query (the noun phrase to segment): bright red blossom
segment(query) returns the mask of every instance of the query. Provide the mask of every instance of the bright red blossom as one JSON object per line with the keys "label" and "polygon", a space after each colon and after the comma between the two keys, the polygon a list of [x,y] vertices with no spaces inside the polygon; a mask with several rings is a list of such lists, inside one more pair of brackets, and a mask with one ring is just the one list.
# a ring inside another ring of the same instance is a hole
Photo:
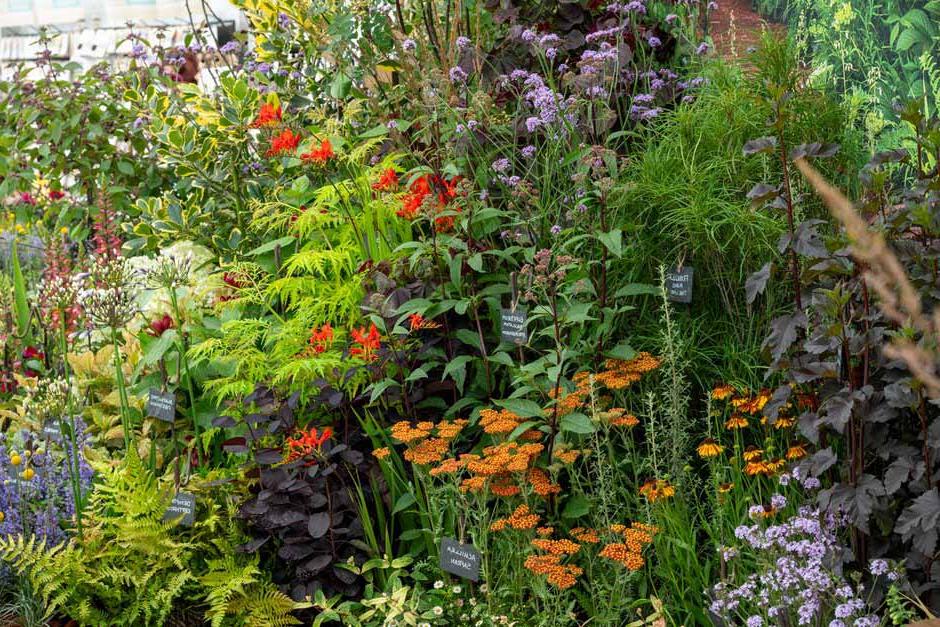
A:
{"label": "bright red blossom", "polygon": [[280,106],[267,103],[262,104],[259,112],[255,119],[250,126],[253,128],[262,128],[276,126],[281,122],[282,116],[282,110]]}
{"label": "bright red blossom", "polygon": [[312,147],[310,151],[301,155],[301,159],[306,162],[316,165],[324,165],[331,159],[335,157],[335,153],[328,139],[323,139],[319,148],[314,148]]}
{"label": "bright red blossom", "polygon": [[[438,175],[426,174],[412,182],[404,199],[402,207],[397,213],[399,217],[410,220],[416,217],[428,197],[433,195],[436,201],[436,208],[431,215],[438,213],[446,209],[446,205],[457,197],[457,186],[461,177],[454,177],[449,181]],[[438,216],[434,218],[435,229],[440,232],[445,232],[451,229],[454,223],[454,216]]]}
{"label": "bright red blossom", "polygon": [[397,174],[394,169],[388,168],[382,175],[377,182],[372,185],[372,188],[377,191],[387,191],[396,188],[399,182]]}
{"label": "bright red blossom", "polygon": [[301,135],[293,133],[290,129],[286,129],[272,138],[271,146],[266,153],[267,157],[277,156],[294,152],[301,141]]}
{"label": "bright red blossom", "polygon": [[160,337],[168,330],[174,327],[174,322],[171,316],[165,313],[163,316],[155,320],[150,323],[148,333],[156,337]]}
{"label": "bright red blossom", "polygon": [[[287,447],[287,463],[295,460],[313,455],[319,452],[321,447],[326,441],[332,437],[333,432],[330,427],[325,427],[320,434],[316,427],[311,427],[308,432],[298,429],[286,443]],[[318,461],[314,459],[306,462],[307,466],[315,465]]]}
{"label": "bright red blossom", "polygon": [[368,362],[374,361],[377,357],[375,352],[380,346],[380,336],[376,326],[373,322],[367,333],[365,326],[361,329],[352,329],[351,333],[354,343],[358,345],[351,348],[351,356],[358,357]]}
{"label": "bright red blossom", "polygon": [[334,337],[334,333],[333,329],[329,323],[325,323],[319,328],[314,327],[311,331],[311,335],[309,339],[309,343],[314,353],[319,354],[325,352],[333,342]]}

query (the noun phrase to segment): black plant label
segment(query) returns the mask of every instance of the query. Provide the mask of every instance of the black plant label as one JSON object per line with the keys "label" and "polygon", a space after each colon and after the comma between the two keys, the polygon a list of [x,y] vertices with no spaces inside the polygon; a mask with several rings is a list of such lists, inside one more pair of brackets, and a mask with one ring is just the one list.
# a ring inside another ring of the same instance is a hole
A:
{"label": "black plant label", "polygon": [[666,287],[668,299],[673,302],[686,303],[692,303],[693,274],[694,270],[691,266],[684,266],[680,268],[673,267],[666,275]]}
{"label": "black plant label", "polygon": [[501,337],[503,341],[519,344],[523,344],[527,342],[528,338],[526,329],[527,315],[526,309],[518,307],[514,310],[505,308],[501,309]]}
{"label": "black plant label", "polygon": [[176,399],[175,394],[171,392],[163,393],[154,389],[150,389],[147,410],[148,415],[167,422],[174,422],[176,411]]}
{"label": "black plant label", "polygon": [[196,499],[194,495],[186,492],[179,492],[175,494],[171,503],[164,514],[163,518],[164,522],[178,519],[180,525],[190,527],[194,524],[196,504]]}
{"label": "black plant label", "polygon": [[444,537],[442,541],[440,553],[440,567],[444,571],[475,582],[479,581],[481,561],[481,553],[470,544],[462,544],[453,539]]}

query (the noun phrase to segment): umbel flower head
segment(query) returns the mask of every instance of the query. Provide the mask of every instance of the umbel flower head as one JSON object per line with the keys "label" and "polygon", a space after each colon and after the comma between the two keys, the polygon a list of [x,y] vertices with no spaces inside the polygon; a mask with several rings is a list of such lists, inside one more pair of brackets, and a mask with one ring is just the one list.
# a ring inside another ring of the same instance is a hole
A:
{"label": "umbel flower head", "polygon": [[133,317],[137,310],[133,292],[137,282],[133,272],[124,257],[106,258],[95,257],[93,261],[93,269],[91,276],[95,287],[86,290],[80,294],[80,302],[92,325],[97,328],[109,328],[116,329],[123,328]]}
{"label": "umbel flower head", "polygon": [[28,388],[25,397],[23,406],[27,414],[33,417],[41,424],[51,418],[57,418],[65,414],[71,390],[65,379],[58,377],[38,380],[35,386]]}
{"label": "umbel flower head", "polygon": [[147,272],[146,279],[149,287],[171,289],[188,286],[192,283],[192,275],[194,260],[190,251],[173,253],[163,251],[155,258],[153,266]]}

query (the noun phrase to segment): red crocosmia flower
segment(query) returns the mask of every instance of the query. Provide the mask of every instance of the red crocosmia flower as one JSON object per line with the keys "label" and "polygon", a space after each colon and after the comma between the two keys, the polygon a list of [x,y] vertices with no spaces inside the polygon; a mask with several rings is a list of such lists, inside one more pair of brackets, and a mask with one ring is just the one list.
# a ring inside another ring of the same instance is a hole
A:
{"label": "red crocosmia flower", "polygon": [[428,320],[419,314],[413,314],[409,316],[409,321],[410,329],[413,331],[425,329],[435,329],[440,328],[440,324],[432,320]]}
{"label": "red crocosmia flower", "polygon": [[301,159],[306,162],[321,166],[326,164],[331,159],[336,156],[332,146],[328,139],[323,139],[319,148],[314,148],[312,147],[310,151],[301,155]]}
{"label": "red crocosmia flower", "polygon": [[240,288],[244,286],[244,282],[240,281],[236,274],[227,272],[223,273],[223,281],[231,287],[236,288]]}
{"label": "red crocosmia flower", "polygon": [[332,343],[334,338],[334,333],[333,329],[329,323],[325,323],[320,328],[313,327],[309,340],[312,350],[315,354],[320,354],[326,351]]}
{"label": "red crocosmia flower", "polygon": [[175,326],[174,322],[171,316],[165,313],[163,316],[155,320],[150,323],[148,333],[155,337],[161,337],[163,333]]}
{"label": "red crocosmia flower", "polygon": [[352,329],[351,335],[356,346],[351,347],[351,355],[362,359],[367,362],[373,362],[377,357],[376,351],[380,346],[380,336],[376,326],[373,322],[367,333],[365,326],[361,329]]}
{"label": "red crocosmia flower", "polygon": [[394,189],[398,186],[398,178],[397,174],[393,168],[388,168],[382,175],[377,182],[372,185],[372,188],[377,191],[388,191]]}
{"label": "red crocosmia flower", "polygon": [[265,156],[270,157],[293,153],[301,141],[301,136],[292,132],[290,129],[286,129],[272,138],[271,146]]}
{"label": "red crocosmia flower", "polygon": [[276,126],[282,121],[282,111],[281,106],[268,103],[263,103],[255,119],[250,126],[253,128],[263,128]]}
{"label": "red crocosmia flower", "polygon": [[64,198],[65,193],[60,190],[49,190],[49,198],[54,201]]}
{"label": "red crocosmia flower", "polygon": [[[400,217],[407,219],[413,219],[417,216],[427,197],[434,194],[439,210],[457,197],[457,186],[461,179],[460,177],[455,177],[449,181],[438,175],[429,175],[425,174],[414,181],[409,187],[408,193],[403,200],[402,208],[396,214]],[[438,218],[436,222],[442,220],[448,223],[448,229],[452,226],[454,221],[452,215],[444,218]],[[446,230],[438,226],[437,230]]]}
{"label": "red crocosmia flower", "polygon": [[[319,434],[316,427],[311,427],[309,431],[297,430],[286,443],[287,449],[287,457],[286,461],[290,462],[317,454],[325,442],[332,437],[333,432],[331,427],[326,427]],[[304,464],[311,467],[319,462],[315,459],[311,459]]]}

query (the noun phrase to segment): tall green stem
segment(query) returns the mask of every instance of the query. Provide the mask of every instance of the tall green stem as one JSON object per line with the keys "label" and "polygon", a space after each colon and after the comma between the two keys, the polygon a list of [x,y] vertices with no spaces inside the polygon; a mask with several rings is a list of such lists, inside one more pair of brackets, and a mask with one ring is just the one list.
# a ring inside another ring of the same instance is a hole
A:
{"label": "tall green stem", "polygon": [[120,412],[125,449],[125,456],[130,449],[131,443],[130,435],[131,431],[129,412],[129,406],[123,370],[117,329],[111,328],[111,337],[114,349],[114,363],[116,380],[119,394],[120,408]]}
{"label": "tall green stem", "polygon": [[[69,474],[75,510],[76,520],[79,537],[83,539],[82,510],[82,497],[80,481],[80,474],[79,447],[75,419],[75,414],[71,389],[71,373],[68,361],[68,347],[66,325],[67,318],[63,310],[60,320],[61,327],[60,340],[62,353],[64,377],[67,385],[67,407],[70,425],[70,449],[66,450]],[[61,432],[65,438],[64,418],[60,416],[59,420]]]}
{"label": "tall green stem", "polygon": [[177,342],[177,349],[180,355],[180,361],[183,373],[180,373],[180,379],[185,374],[187,391],[189,402],[190,415],[194,431],[194,437],[197,453],[202,449],[201,443],[199,426],[197,420],[197,413],[195,403],[195,396],[192,379],[188,366],[187,349],[185,338],[183,331],[183,322],[175,289],[171,286],[169,290],[171,302],[178,327]]}

